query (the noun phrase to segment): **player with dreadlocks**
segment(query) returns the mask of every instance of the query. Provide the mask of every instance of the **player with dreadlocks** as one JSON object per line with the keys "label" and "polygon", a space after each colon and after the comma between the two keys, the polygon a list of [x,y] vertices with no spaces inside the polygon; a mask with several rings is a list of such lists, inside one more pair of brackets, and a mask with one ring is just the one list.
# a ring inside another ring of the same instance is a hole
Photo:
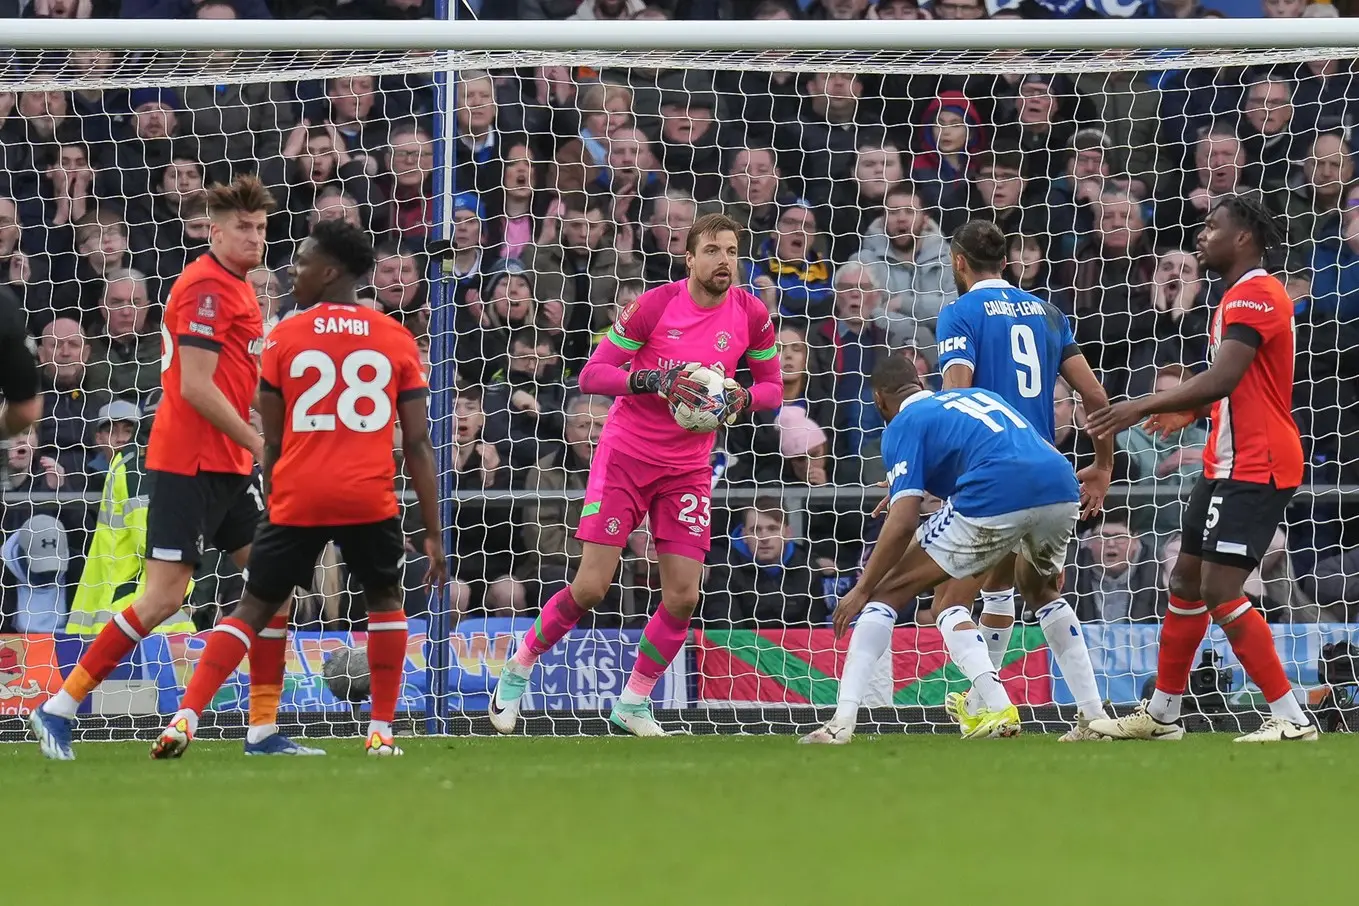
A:
{"label": "player with dreadlocks", "polygon": [[1255,199],[1239,195],[1222,199],[1210,212],[1196,245],[1199,261],[1229,286],[1213,317],[1210,335],[1210,368],[1177,387],[1142,398],[1117,403],[1090,415],[1087,428],[1093,437],[1109,437],[1145,419],[1144,429],[1167,435],[1211,412],[1211,432],[1203,457],[1204,472],[1193,488],[1182,521],[1182,547],[1171,574],[1169,608],[1162,625],[1155,693],[1134,714],[1119,719],[1090,721],[1090,729],[1116,739],[1181,739],[1180,711],[1194,656],[1212,621],[1221,626],[1246,672],[1268,699],[1271,715],[1258,731],[1238,737],[1237,742],[1313,741],[1319,731],[1294,696],[1266,622],[1243,593],[1244,581],[1259,563],[1301,479],[1303,466],[1300,436],[1290,412],[1294,375],[1293,305],[1282,283],[1263,268],[1264,255],[1282,239],[1273,214]]}

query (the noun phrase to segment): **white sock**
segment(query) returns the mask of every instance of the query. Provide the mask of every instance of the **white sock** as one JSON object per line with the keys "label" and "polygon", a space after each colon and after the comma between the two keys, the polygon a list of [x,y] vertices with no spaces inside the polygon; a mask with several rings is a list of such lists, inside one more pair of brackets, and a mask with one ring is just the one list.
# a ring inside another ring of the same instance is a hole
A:
{"label": "white sock", "polygon": [[[981,625],[980,629],[985,639],[989,657],[993,666],[998,671],[1003,667],[1005,654],[1008,649],[1013,630],[1013,623],[1009,627],[1001,628]],[[975,715],[981,707],[981,699],[975,688],[967,693],[965,705],[966,709],[969,714]]]}
{"label": "white sock", "polygon": [[253,725],[248,728],[247,737],[247,741],[252,744],[256,744],[277,733],[278,731],[277,725],[272,723],[265,725]]}
{"label": "white sock", "polygon": [[840,682],[836,711],[832,721],[835,725],[853,730],[856,725],[859,708],[866,694],[877,663],[890,647],[897,614],[893,608],[881,602],[873,602],[868,605],[859,617],[853,629],[847,655]]}
{"label": "white sock", "polygon": [[1062,597],[1038,610],[1039,623],[1049,647],[1077,703],[1081,716],[1088,720],[1106,718],[1089,654],[1077,617],[1072,608]]}
{"label": "white sock", "polygon": [[41,706],[44,711],[55,716],[70,719],[74,718],[80,704],[66,690],[62,689]]}
{"label": "white sock", "polygon": [[962,630],[955,628],[960,624],[972,622],[969,608],[958,606],[949,609],[939,616],[937,622],[950,658],[972,684],[987,709],[1001,710],[1011,705],[1009,698],[999,681],[989,656],[982,634],[975,626]]}
{"label": "white sock", "polygon": [[[1013,588],[994,591],[982,590],[983,605],[982,610],[983,615],[1003,616],[1013,621],[1015,614],[1015,593]],[[998,670],[1003,666],[1005,657],[1013,630],[1013,622],[1004,628],[981,625],[993,666]]]}
{"label": "white sock", "polygon": [[375,732],[384,737],[392,736],[392,728],[390,723],[384,721],[370,720],[366,736],[371,737]]}
{"label": "white sock", "polygon": [[175,723],[182,718],[188,720],[190,736],[196,735],[199,725],[200,716],[191,710],[182,708],[172,717],[171,724]]}
{"label": "white sock", "polygon": [[1290,721],[1303,727],[1310,723],[1310,719],[1299,703],[1294,694],[1291,691],[1274,702],[1269,703],[1271,716]]}
{"label": "white sock", "polygon": [[1148,705],[1148,713],[1156,720],[1162,723],[1174,723],[1180,719],[1183,694],[1171,694],[1155,689]]}
{"label": "white sock", "polygon": [[644,703],[650,696],[644,695],[625,686],[619,697],[619,702],[624,705],[635,706]]}

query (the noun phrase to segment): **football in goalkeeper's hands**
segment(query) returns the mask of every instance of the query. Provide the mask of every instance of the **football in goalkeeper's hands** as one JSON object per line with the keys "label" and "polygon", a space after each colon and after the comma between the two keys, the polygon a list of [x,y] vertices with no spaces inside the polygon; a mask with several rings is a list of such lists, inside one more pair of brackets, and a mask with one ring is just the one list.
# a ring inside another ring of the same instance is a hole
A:
{"label": "football in goalkeeper's hands", "polygon": [[695,406],[685,402],[673,403],[670,408],[673,418],[678,425],[688,431],[699,433],[712,433],[718,429],[722,410],[726,402],[726,395],[723,385],[724,375],[719,371],[700,366],[688,374],[690,379],[705,387],[707,392],[707,397],[702,406]]}
{"label": "football in goalkeeper's hands", "polygon": [[328,688],[335,697],[343,701],[360,702],[366,701],[370,694],[370,672],[366,650],[353,648],[338,648],[324,661],[322,674]]}

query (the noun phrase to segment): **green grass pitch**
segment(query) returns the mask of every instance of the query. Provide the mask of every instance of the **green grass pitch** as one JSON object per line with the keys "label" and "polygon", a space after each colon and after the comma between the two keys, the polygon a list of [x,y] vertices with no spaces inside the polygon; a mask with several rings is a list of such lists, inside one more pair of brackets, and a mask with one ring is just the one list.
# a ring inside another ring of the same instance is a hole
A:
{"label": "green grass pitch", "polygon": [[422,904],[602,904],[783,906],[805,904],[1276,904],[1353,894],[1351,851],[1359,812],[1359,737],[1330,735],[1317,744],[1242,747],[1225,735],[1194,735],[1179,743],[1058,744],[1053,736],[967,742],[952,737],[862,736],[847,748],[801,747],[782,737],[403,739],[404,759],[367,759],[358,740],[329,740],[327,758],[244,758],[239,743],[197,743],[180,762],[150,763],[145,743],[81,744],[76,763],[46,763],[32,744],[0,746],[0,814],[4,814],[7,902],[62,904],[117,903],[418,906]]}

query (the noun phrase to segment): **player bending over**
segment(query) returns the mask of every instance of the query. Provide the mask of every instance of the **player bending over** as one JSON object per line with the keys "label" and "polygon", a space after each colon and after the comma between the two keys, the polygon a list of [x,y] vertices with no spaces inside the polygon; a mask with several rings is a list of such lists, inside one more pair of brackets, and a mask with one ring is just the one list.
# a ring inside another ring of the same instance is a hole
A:
{"label": "player bending over", "polygon": [[623,546],[644,515],[648,515],[659,556],[663,601],[644,629],[634,669],[609,719],[637,737],[666,735],[652,714],[650,698],[653,688],[683,644],[699,595],[703,563],[710,544],[711,453],[715,435],[687,432],[670,415],[668,400],[706,400],[704,387],[687,377],[689,363],[701,363],[730,375],[745,355],[755,381],[749,391],[728,378],[727,403],[721,419],[729,424],[748,409],[774,408],[782,396],[774,327],[762,301],[732,283],[736,271],[740,225],[722,214],[701,216],[689,231],[686,252],[688,278],[646,292],[623,311],[580,375],[581,392],[616,396],[590,471],[577,537],[582,543],[581,564],[570,586],[551,598],[502,672],[489,708],[491,722],[501,734],[513,731],[534,663],[602,600],[615,575]]}
{"label": "player bending over", "polygon": [[[1059,577],[1080,509],[1080,488],[1070,464],[1043,436],[994,394],[973,387],[935,394],[925,389],[912,361],[898,353],[881,360],[871,376],[875,402],[888,424],[883,437],[884,462],[888,469],[890,504],[878,541],[858,583],[838,604],[833,617],[837,638],[845,634],[856,616],[866,609],[893,612],[926,590],[944,584],[936,594],[937,624],[950,657],[976,689],[982,704],[964,738],[1011,736],[1021,731],[1019,713],[1009,699],[970,610],[984,574],[1014,550],[1020,551],[1015,577],[1020,591],[1038,612],[1044,635],[1062,667],[1089,657],[1074,612],[1058,592]],[[921,498],[927,492],[946,501],[941,508],[920,525]]]}
{"label": "player bending over", "polygon": [[1184,732],[1178,721],[1192,662],[1212,620],[1219,624],[1249,677],[1255,681],[1269,702],[1271,716],[1258,731],[1238,737],[1237,743],[1317,739],[1318,731],[1293,694],[1266,621],[1243,593],[1244,581],[1260,562],[1303,475],[1302,442],[1291,412],[1294,371],[1294,307],[1282,283],[1262,268],[1263,255],[1282,238],[1275,216],[1254,199],[1233,195],[1214,206],[1197,241],[1197,255],[1204,268],[1218,273],[1229,287],[1212,318],[1208,370],[1171,390],[1119,403],[1089,415],[1089,430],[1097,437],[1110,437],[1146,418],[1145,429],[1168,434],[1211,412],[1211,429],[1203,457],[1203,475],[1196,481],[1182,519],[1182,548],[1171,573],[1169,609],[1161,627],[1155,692],[1131,716],[1092,723],[1092,730],[1120,739],[1180,739]]}
{"label": "player bending over", "polygon": [[[261,454],[261,438],[248,421],[256,390],[263,337],[263,317],[247,273],[263,260],[267,216],[275,200],[255,177],[245,176],[207,191],[211,249],[187,267],[172,287],[162,326],[162,401],[156,413],[147,451],[148,508],[145,570],[141,592],[126,610],[103,617],[107,621],[57,694],[30,715],[30,727],[47,758],[72,760],[71,733],[77,708],[146,634],[179,612],[206,540],[244,567],[263,506],[252,471]],[[247,754],[322,755],[324,751],[295,744],[277,731],[276,717],[284,679],[288,609],[283,605],[256,639],[250,658],[250,724],[245,749]]]}
{"label": "player bending over", "polygon": [[402,755],[393,740],[392,725],[406,651],[407,630],[401,586],[404,545],[395,493],[394,432],[399,416],[403,454],[426,523],[427,584],[441,585],[446,578],[433,455],[427,429],[426,385],[418,346],[400,323],[357,303],[356,284],[374,267],[374,250],[363,230],[342,221],[321,221],[299,248],[293,264],[293,294],[299,308],[271,330],[263,357],[259,404],[264,436],[264,475],[268,510],[250,554],[243,600],[211,633],[178,711],[152,747],[153,759],[180,757],[192,740],[201,714],[294,586],[306,584],[325,544],[335,541],[347,567],[363,587],[369,610],[367,651],[371,676],[372,716],[364,742],[369,755]]}
{"label": "player bending over", "polygon": [[[951,246],[954,279],[963,295],[942,310],[938,321],[939,361],[945,391],[974,386],[1003,401],[1051,444],[1055,435],[1053,388],[1060,373],[1095,409],[1108,404],[1107,395],[1077,346],[1066,318],[1055,306],[1002,280],[1007,240],[995,223],[977,220],[966,223],[954,235]],[[845,744],[851,740],[876,663],[890,647],[897,614],[891,607],[870,607],[855,625],[842,675],[836,713],[828,724],[802,738],[805,743]],[[993,667],[1002,668],[1015,620],[1015,554],[1007,553],[983,578],[981,626]],[[1074,741],[1103,738],[1088,731],[1087,721],[1105,716],[1087,649],[1063,639],[1061,669],[1079,702],[1078,724],[1060,739]],[[1113,458],[1113,438],[1095,441],[1096,462],[1079,473],[1084,519],[1097,514],[1109,487]],[[975,689],[965,695],[951,692],[946,704],[965,737],[971,732],[983,702]],[[1068,615],[1059,608],[1047,612],[1043,619],[1068,625]]]}

